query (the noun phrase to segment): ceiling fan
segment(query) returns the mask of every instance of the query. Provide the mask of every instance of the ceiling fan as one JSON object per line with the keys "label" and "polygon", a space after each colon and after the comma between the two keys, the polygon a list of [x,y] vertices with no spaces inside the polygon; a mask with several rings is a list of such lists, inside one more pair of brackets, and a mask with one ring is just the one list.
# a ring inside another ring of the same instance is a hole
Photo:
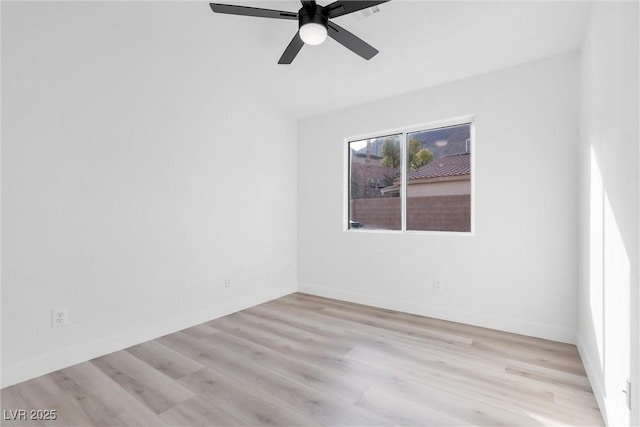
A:
{"label": "ceiling fan", "polygon": [[379,52],[370,45],[330,20],[331,19],[375,6],[390,0],[366,1],[357,0],[353,1],[338,0],[326,6],[317,5],[315,1],[307,1],[301,0],[302,8],[297,12],[292,12],[250,7],[215,3],[209,3],[212,11],[218,13],[279,19],[298,20],[299,29],[285,50],[278,62],[280,64],[291,64],[294,59],[304,44],[317,45],[324,42],[327,35],[368,61]]}

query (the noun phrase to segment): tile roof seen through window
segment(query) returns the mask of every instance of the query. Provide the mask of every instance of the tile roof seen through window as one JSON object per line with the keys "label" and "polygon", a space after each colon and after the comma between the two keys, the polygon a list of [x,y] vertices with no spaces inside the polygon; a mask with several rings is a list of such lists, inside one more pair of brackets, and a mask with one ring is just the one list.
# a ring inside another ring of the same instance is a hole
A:
{"label": "tile roof seen through window", "polygon": [[470,159],[470,153],[460,154],[447,156],[436,159],[425,165],[415,170],[408,173],[408,180],[434,178],[465,175],[469,175],[471,172]]}

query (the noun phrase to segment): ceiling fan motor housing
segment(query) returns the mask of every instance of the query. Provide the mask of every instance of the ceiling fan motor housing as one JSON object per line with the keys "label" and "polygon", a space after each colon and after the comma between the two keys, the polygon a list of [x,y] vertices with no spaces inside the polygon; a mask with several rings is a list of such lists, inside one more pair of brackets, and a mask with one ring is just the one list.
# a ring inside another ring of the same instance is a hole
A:
{"label": "ceiling fan motor housing", "polygon": [[310,12],[306,8],[301,8],[298,13],[299,28],[306,24],[310,23],[314,23],[319,24],[326,28],[328,27],[328,18],[325,13],[323,8],[317,7]]}

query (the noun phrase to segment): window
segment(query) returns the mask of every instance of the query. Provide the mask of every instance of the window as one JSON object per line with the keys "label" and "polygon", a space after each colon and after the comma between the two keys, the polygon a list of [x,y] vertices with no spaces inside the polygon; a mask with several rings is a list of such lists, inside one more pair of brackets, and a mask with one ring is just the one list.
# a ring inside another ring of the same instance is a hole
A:
{"label": "window", "polygon": [[471,122],[450,126],[396,133],[348,142],[348,229],[412,231],[434,231],[471,232],[471,204],[472,174],[471,165],[472,135]]}

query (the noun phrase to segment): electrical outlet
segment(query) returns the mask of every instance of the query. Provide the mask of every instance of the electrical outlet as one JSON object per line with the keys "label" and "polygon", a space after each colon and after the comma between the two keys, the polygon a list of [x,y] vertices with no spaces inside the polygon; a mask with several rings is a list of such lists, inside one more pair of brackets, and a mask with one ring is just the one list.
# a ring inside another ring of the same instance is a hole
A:
{"label": "electrical outlet", "polygon": [[442,280],[438,278],[434,278],[433,282],[433,286],[434,292],[436,292],[438,293],[442,291],[443,286],[443,282]]}
{"label": "electrical outlet", "polygon": [[52,309],[52,328],[66,326],[68,323],[68,308],[64,307],[57,307]]}
{"label": "electrical outlet", "polygon": [[224,286],[226,288],[230,288],[232,285],[231,278],[229,277],[225,277]]}

